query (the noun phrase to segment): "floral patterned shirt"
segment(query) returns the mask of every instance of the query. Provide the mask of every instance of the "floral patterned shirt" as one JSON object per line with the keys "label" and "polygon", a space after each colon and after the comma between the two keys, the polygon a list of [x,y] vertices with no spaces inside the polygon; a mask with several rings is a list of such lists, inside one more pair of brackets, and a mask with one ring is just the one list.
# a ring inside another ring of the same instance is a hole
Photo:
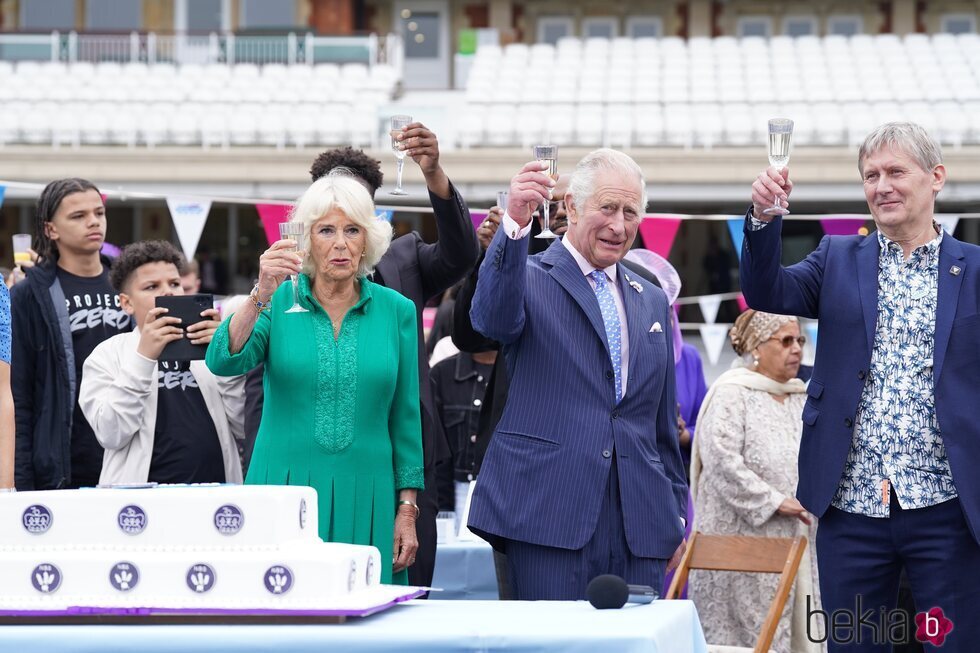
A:
{"label": "floral patterned shirt", "polygon": [[889,517],[889,502],[884,481],[888,480],[903,509],[923,508],[945,502],[957,496],[936,414],[933,372],[934,340],[937,303],[939,250],[943,235],[941,230],[933,241],[915,249],[906,261],[901,246],[878,233],[880,252],[879,258],[877,322],[870,369],[858,408],[853,438],[840,484],[832,504],[840,510],[872,517]]}

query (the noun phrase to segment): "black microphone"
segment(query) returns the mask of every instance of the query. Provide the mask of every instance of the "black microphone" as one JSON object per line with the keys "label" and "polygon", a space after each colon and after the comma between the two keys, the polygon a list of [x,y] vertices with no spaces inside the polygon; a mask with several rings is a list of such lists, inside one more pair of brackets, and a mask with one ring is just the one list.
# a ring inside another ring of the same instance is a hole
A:
{"label": "black microphone", "polygon": [[598,576],[591,581],[587,588],[586,595],[592,606],[598,609],[620,609],[628,602],[642,604],[650,603],[659,598],[659,593],[652,586],[627,584],[620,576],[607,574]]}

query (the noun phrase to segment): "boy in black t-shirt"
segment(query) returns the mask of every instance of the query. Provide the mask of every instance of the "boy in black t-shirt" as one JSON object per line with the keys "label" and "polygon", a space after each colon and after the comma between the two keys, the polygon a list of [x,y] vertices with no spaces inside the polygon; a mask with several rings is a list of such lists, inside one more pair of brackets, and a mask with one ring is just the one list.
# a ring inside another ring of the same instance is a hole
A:
{"label": "boy in black t-shirt", "polygon": [[[134,332],[115,336],[99,344],[86,361],[79,396],[80,407],[106,451],[100,478],[100,484],[153,482],[172,483],[242,482],[241,467],[236,440],[243,437],[244,377],[215,377],[201,361],[171,361],[159,359],[167,344],[185,337],[179,318],[167,316],[167,309],[155,306],[157,296],[184,295],[179,273],[184,263],[179,252],[167,241],[146,241],[126,246],[113,268],[110,279],[119,292],[122,309],[133,316],[137,326]],[[195,344],[208,344],[220,323],[218,312],[213,308],[202,311],[202,320],[187,327],[187,337]]]}
{"label": "boy in black t-shirt", "polygon": [[16,436],[15,473],[16,488],[23,490],[72,488],[97,484],[104,454],[86,420],[81,416],[76,399],[84,362],[95,346],[109,337],[132,330],[130,317],[120,309],[118,296],[108,280],[109,259],[100,256],[107,225],[103,198],[95,185],[84,179],[61,179],[46,185],[36,207],[34,249],[38,254],[38,264],[28,270],[26,278],[11,289],[13,345],[11,363],[11,383],[15,406]]}

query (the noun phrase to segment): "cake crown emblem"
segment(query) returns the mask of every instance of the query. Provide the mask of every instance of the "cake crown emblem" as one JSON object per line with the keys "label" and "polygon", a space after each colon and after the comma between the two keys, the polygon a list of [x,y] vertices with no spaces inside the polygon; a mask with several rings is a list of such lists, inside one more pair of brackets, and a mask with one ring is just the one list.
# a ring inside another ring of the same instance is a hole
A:
{"label": "cake crown emblem", "polygon": [[138,506],[130,505],[125,507],[119,512],[118,519],[118,525],[125,533],[133,535],[141,533],[145,528],[147,524],[147,517],[145,511]]}
{"label": "cake crown emblem", "polygon": [[46,507],[40,504],[36,504],[28,507],[24,512],[22,518],[22,522],[24,527],[28,532],[36,534],[45,532],[50,528],[52,521],[52,515],[50,510]]}
{"label": "cake crown emblem", "polygon": [[235,505],[228,504],[222,506],[215,512],[214,519],[214,524],[219,533],[226,535],[232,535],[238,533],[243,526],[244,518],[242,511]]}

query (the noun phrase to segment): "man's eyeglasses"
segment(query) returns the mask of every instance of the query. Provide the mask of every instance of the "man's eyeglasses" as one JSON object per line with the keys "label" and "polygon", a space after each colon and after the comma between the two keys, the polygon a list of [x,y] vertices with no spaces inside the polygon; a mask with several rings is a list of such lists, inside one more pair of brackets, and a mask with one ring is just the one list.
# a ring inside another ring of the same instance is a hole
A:
{"label": "man's eyeglasses", "polygon": [[806,337],[802,335],[794,338],[793,336],[787,335],[781,338],[773,337],[769,338],[769,340],[774,340],[781,343],[784,348],[790,348],[795,341],[802,349],[804,347],[807,341]]}

